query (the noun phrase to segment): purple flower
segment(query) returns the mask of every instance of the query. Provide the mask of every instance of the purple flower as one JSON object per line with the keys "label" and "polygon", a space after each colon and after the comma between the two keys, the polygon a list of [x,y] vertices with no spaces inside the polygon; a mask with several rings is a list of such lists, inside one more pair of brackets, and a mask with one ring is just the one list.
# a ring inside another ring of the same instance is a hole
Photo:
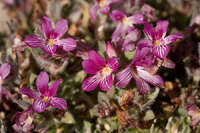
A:
{"label": "purple flower", "polygon": [[15,114],[13,118],[17,119],[16,120],[16,123],[12,126],[16,132],[25,133],[29,133],[34,127],[34,125],[32,123],[34,118],[33,113],[32,106],[31,106],[26,110],[25,110],[22,112],[18,112]]}
{"label": "purple flower", "polygon": [[110,16],[113,21],[118,23],[118,24],[115,30],[112,35],[112,41],[114,42],[118,42],[122,36],[124,36],[135,29],[134,24],[140,24],[144,23],[143,18],[144,17],[140,14],[135,14],[131,16],[127,17],[124,13],[119,10],[113,10],[111,14],[110,15]]}
{"label": "purple flower", "polygon": [[157,24],[156,28],[154,29],[152,25],[147,23],[145,24],[144,25],[144,32],[147,38],[147,40],[140,40],[137,44],[137,46],[142,47],[151,47],[153,55],[157,57],[162,59],[166,57],[167,56],[170,49],[170,48],[169,44],[174,42],[178,39],[183,38],[183,35],[180,33],[175,33],[170,35],[166,37],[166,35],[168,27],[168,21],[164,20],[160,20],[162,21],[158,21]]}
{"label": "purple flower", "polygon": [[83,82],[82,86],[83,90],[87,91],[91,91],[95,89],[98,85],[100,86],[101,90],[106,91],[108,91],[112,86],[112,81],[113,81],[112,77],[112,73],[117,71],[118,65],[118,61],[114,58],[109,58],[107,62],[107,64],[102,57],[95,52],[96,51],[91,50],[88,54],[88,59],[83,61],[82,64],[84,71],[89,74],[93,74],[94,76],[89,77],[83,81]]}
{"label": "purple flower", "polygon": [[133,77],[135,79],[137,88],[138,88],[139,93],[143,95],[144,94],[148,93],[151,89],[149,83],[155,86],[164,86],[164,84],[162,78],[158,75],[153,75],[146,69],[152,66],[152,56],[148,56],[145,58],[144,58],[149,52],[149,48],[143,48],[141,49],[137,49],[134,57],[131,63],[123,70],[116,74],[116,79],[117,81],[116,86],[117,88],[121,88],[127,86]]}
{"label": "purple flower", "polygon": [[5,80],[5,78],[9,75],[11,67],[10,66],[8,63],[5,63],[1,65],[0,70],[0,101],[2,98],[2,88],[3,80]]}
{"label": "purple flower", "polygon": [[103,14],[107,14],[110,10],[110,5],[119,1],[120,0],[93,0],[96,1],[94,6],[91,7],[90,12],[91,20],[94,22],[96,22],[96,15],[98,10],[101,10],[99,11]]}
{"label": "purple flower", "polygon": [[48,17],[44,16],[41,23],[40,28],[43,34],[43,37],[42,37],[35,35],[30,35],[25,38],[25,40],[24,40],[27,45],[33,48],[37,48],[39,47],[43,49],[47,54],[51,54],[50,55],[55,53],[57,48],[60,48],[65,51],[71,51],[75,49],[77,44],[76,45],[76,41],[70,37],[63,39],[60,40],[60,39],[66,32],[68,28],[68,24],[66,20],[64,19],[59,20],[56,24],[55,29],[52,28],[52,25],[50,20]]}
{"label": "purple flower", "polygon": [[23,94],[27,95],[29,97],[34,99],[33,108],[35,111],[39,113],[42,112],[50,105],[55,108],[62,109],[60,110],[64,110],[68,107],[67,106],[65,99],[56,97],[53,96],[55,96],[59,85],[62,81],[62,79],[57,80],[49,86],[48,87],[49,78],[47,73],[45,72],[41,72],[37,78],[36,83],[37,88],[39,92],[40,93],[30,90],[32,89],[26,88],[21,88],[20,91]]}

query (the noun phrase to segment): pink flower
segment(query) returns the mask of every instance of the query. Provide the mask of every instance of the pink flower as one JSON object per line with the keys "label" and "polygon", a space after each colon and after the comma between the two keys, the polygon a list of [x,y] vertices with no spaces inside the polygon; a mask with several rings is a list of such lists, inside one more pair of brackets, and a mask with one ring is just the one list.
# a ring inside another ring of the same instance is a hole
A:
{"label": "pink flower", "polygon": [[[144,23],[143,19],[144,19],[142,15],[140,14],[135,14],[131,16],[127,17],[124,13],[119,10],[113,10],[111,14],[110,15],[110,16],[113,21],[118,23],[117,27],[116,28],[112,35],[112,42],[118,42],[122,36],[124,36],[129,33],[135,30],[135,29],[134,25],[136,24],[140,24]],[[133,39],[136,40],[138,39]]]}
{"label": "pink flower", "polygon": [[35,35],[30,35],[25,38],[25,40],[24,40],[27,45],[33,48],[37,48],[39,47],[43,49],[47,54],[54,54],[58,48],[60,48],[65,51],[71,51],[75,49],[77,44],[75,40],[73,38],[69,37],[64,39],[60,39],[66,32],[68,28],[68,24],[66,20],[64,19],[59,20],[56,24],[55,29],[52,28],[52,25],[50,20],[48,17],[44,16],[41,23],[40,28],[43,34],[43,37],[42,37]]}
{"label": "pink flower", "polygon": [[[149,48],[144,48],[140,49],[137,49],[134,57],[131,63],[123,70],[116,74],[116,82],[117,80],[116,86],[117,88],[121,88],[127,86],[133,77],[135,79],[137,88],[138,88],[139,93],[143,95],[144,94],[149,93],[149,92],[151,89],[149,83],[155,86],[164,86],[164,83],[162,79],[159,75],[155,75],[150,73],[147,68],[151,67],[152,65],[152,56],[148,56],[149,50]],[[144,58],[146,56],[148,57]]]}
{"label": "pink flower", "polygon": [[20,91],[21,93],[26,95],[34,99],[33,108],[36,112],[40,113],[42,112],[50,105],[55,108],[62,109],[60,110],[64,110],[68,107],[67,106],[65,99],[56,97],[53,96],[55,96],[59,85],[62,81],[62,79],[57,80],[49,86],[48,87],[49,78],[47,73],[45,72],[41,72],[37,78],[36,83],[37,88],[39,92],[40,93],[30,90],[32,89],[26,88],[21,88]]}
{"label": "pink flower", "polygon": [[183,35],[180,33],[175,33],[170,35],[166,37],[167,30],[168,28],[168,21],[164,20],[160,20],[162,21],[158,21],[157,24],[156,28],[154,29],[152,25],[147,23],[145,24],[144,25],[144,32],[147,38],[146,40],[140,40],[137,44],[137,46],[142,48],[143,47],[151,47],[153,55],[157,57],[162,59],[166,57],[168,54],[170,49],[170,45],[169,44],[174,42],[178,39],[183,38]]}
{"label": "pink flower", "polygon": [[107,64],[102,57],[95,52],[96,51],[91,50],[88,55],[88,59],[83,61],[82,64],[84,71],[88,74],[93,74],[93,76],[89,77],[83,81],[83,82],[82,86],[83,90],[87,91],[91,91],[95,89],[98,85],[100,86],[101,90],[106,91],[108,91],[112,86],[112,81],[113,81],[112,77],[112,73],[117,71],[118,65],[118,61],[114,58],[109,58]]}

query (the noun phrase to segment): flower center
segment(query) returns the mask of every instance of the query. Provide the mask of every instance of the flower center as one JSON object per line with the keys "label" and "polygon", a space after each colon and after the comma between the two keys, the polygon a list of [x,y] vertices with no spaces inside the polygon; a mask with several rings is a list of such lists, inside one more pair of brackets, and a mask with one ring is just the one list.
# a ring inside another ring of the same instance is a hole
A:
{"label": "flower center", "polygon": [[129,26],[132,26],[132,24],[130,20],[129,21],[127,17],[123,17],[122,22],[124,24],[125,28]]}
{"label": "flower center", "polygon": [[156,40],[154,44],[157,45],[159,45],[161,42],[158,40]]}
{"label": "flower center", "polygon": [[49,45],[53,45],[54,44],[54,40],[53,39],[49,39],[48,44]]}
{"label": "flower center", "polygon": [[111,75],[109,74],[113,71],[108,67],[104,67],[103,70],[103,75],[106,76]]}
{"label": "flower center", "polygon": [[42,99],[46,102],[48,102],[49,98],[49,96],[48,98],[47,96]]}
{"label": "flower center", "polygon": [[100,0],[100,2],[99,0],[100,6],[104,6],[106,4],[104,0]]}
{"label": "flower center", "polygon": [[123,17],[122,21],[123,23],[127,23],[128,21],[126,17]]}

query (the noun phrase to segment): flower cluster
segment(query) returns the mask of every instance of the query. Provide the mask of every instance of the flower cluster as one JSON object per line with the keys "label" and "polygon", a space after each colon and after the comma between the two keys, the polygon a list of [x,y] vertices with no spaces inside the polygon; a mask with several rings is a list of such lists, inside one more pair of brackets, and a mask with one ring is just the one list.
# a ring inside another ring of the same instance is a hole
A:
{"label": "flower cluster", "polygon": [[[115,53],[115,55],[123,54],[123,51],[135,51],[135,54],[131,62],[127,67],[116,74],[116,78],[113,78],[115,74],[112,72],[116,72],[121,60],[119,58],[119,62],[113,58],[109,58],[106,64],[103,58],[94,51],[90,51],[88,55],[88,59],[83,61],[82,65],[85,72],[89,74],[94,74],[94,76],[88,78],[83,82],[82,87],[85,91],[92,91],[99,84],[101,89],[105,91],[109,90],[112,86],[113,82],[113,79],[115,79],[117,88],[122,88],[128,85],[132,78],[134,78],[137,87],[140,94],[144,95],[150,92],[151,88],[149,84],[160,87],[164,87],[164,83],[162,77],[156,74],[159,67],[162,66],[169,68],[174,68],[175,64],[170,60],[166,58],[170,50],[170,44],[183,37],[182,33],[176,33],[166,36],[168,28],[168,20],[162,20],[158,21],[155,29],[154,30],[153,25],[148,22],[146,22],[143,15],[139,13],[137,13],[131,16],[128,16],[120,10],[116,9],[110,13],[110,17],[113,21],[117,23],[116,28],[112,35],[112,43],[117,45],[115,47],[121,47],[121,50],[115,51],[113,46],[110,44],[112,47],[112,53]],[[99,0],[91,9],[90,13],[92,21],[96,21],[96,12],[98,8],[103,13],[109,13],[111,3],[118,2],[118,1],[109,1]],[[145,39],[140,39],[141,33],[136,27],[137,24],[144,25],[144,29]],[[107,50],[106,53],[110,53]]]}
{"label": "flower cluster", "polygon": [[[157,72],[160,67],[174,68],[175,64],[169,59],[167,57],[170,51],[170,45],[178,39],[184,38],[181,33],[174,33],[167,35],[168,27],[169,23],[168,20],[159,20],[156,24],[155,28],[150,22],[155,19],[155,13],[153,9],[147,5],[143,7],[141,11],[130,14],[123,10],[123,8],[117,9],[113,9],[111,6],[118,3],[121,4],[126,0],[94,0],[95,4],[90,8],[90,17],[94,24],[97,22],[97,13],[99,12],[108,16],[109,21],[114,23],[115,28],[111,28],[113,31],[111,36],[108,40],[104,47],[104,51],[98,52],[93,49],[88,48],[89,50],[84,51],[84,57],[81,63],[82,67],[81,67],[88,76],[81,82],[83,90],[87,93],[94,90],[99,87],[104,92],[108,91],[112,88],[121,89],[126,87],[130,90],[128,87],[133,79],[138,90],[138,93],[143,96],[151,92],[153,86],[158,87],[164,87],[164,80]],[[62,83],[62,79],[59,79],[49,85],[49,77],[47,72],[40,72],[36,80],[36,85],[37,91],[33,90],[32,87],[28,88],[20,86],[19,92],[24,95],[28,96],[32,101],[24,111],[16,113],[14,117],[16,120],[13,126],[14,130],[18,132],[30,132],[34,127],[33,123],[34,117],[34,113],[42,113],[50,106],[62,110],[67,110],[67,105],[66,100],[56,96],[59,85]],[[70,51],[74,51],[82,43],[78,39],[76,40],[71,37],[64,37],[68,29],[68,21],[65,19],[61,19],[54,25],[47,16],[43,16],[40,25],[40,30],[43,35],[36,34],[32,34],[25,37],[24,41],[24,45],[30,47],[32,56],[34,56],[32,49],[42,49],[43,54],[53,58],[42,58],[43,56],[39,55],[37,56],[48,62],[46,66],[51,67],[51,59],[54,59],[55,55],[61,55],[60,59],[56,58],[52,62],[57,60],[62,61],[66,59],[63,55],[78,57],[72,52],[67,55]],[[125,124],[132,123],[127,112],[116,107],[116,114],[118,118],[120,127]],[[2,93],[2,87],[3,81],[9,74],[11,69],[9,64],[6,63],[0,66],[0,100]],[[194,105],[187,108],[189,114],[192,118],[193,124],[199,123],[199,109]],[[128,98],[124,96],[120,106],[125,106],[127,102],[133,104],[134,95],[131,91],[127,92]],[[105,107],[101,104],[99,111],[103,116],[107,116],[111,114],[111,108]],[[130,58],[126,58],[126,54],[131,52],[134,55]],[[135,3],[135,0],[130,0],[129,2]],[[104,107],[107,111],[107,115],[103,109]],[[55,67],[54,71],[59,67]],[[130,99],[127,101],[123,99]]]}

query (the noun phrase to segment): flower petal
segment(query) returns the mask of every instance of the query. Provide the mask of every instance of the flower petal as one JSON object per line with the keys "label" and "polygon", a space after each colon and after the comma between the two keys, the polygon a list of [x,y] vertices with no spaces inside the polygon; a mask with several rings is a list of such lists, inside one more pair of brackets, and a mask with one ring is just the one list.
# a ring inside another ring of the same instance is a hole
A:
{"label": "flower petal", "polygon": [[155,31],[152,25],[148,23],[145,23],[144,26],[144,32],[147,38],[151,40],[154,40]]}
{"label": "flower petal", "polygon": [[157,57],[163,59],[161,58],[165,58],[168,54],[170,50],[170,46],[168,45],[157,45],[159,46],[154,46],[152,49],[152,53]]}
{"label": "flower petal", "polygon": [[119,64],[117,59],[113,58],[109,58],[108,61],[107,66],[108,64],[108,67],[112,69],[112,72],[116,72],[118,68]]}
{"label": "flower petal", "polygon": [[28,88],[22,88],[20,89],[20,93],[21,93],[28,96],[30,98],[36,99],[37,96],[35,91],[32,90]]}
{"label": "flower petal", "polygon": [[50,103],[52,107],[57,108],[63,110],[67,109],[67,104],[65,99],[56,97],[52,97],[50,101]]}
{"label": "flower petal", "polygon": [[151,89],[148,83],[147,83],[136,75],[134,77],[136,84],[136,85],[138,89],[139,94],[142,95],[149,93]]}
{"label": "flower petal", "polygon": [[122,21],[122,19],[126,16],[122,11],[118,10],[113,10],[111,14],[110,13],[110,18],[115,22]]}
{"label": "flower petal", "polygon": [[46,53],[50,55],[54,54],[56,51],[58,46],[53,44],[54,45],[50,45],[42,47],[42,48],[44,51]]}
{"label": "flower petal", "polygon": [[135,45],[141,48],[146,47],[151,47],[152,45],[151,41],[149,40],[139,40],[141,41],[137,41],[139,42]]}
{"label": "flower petal", "polygon": [[145,22],[143,21],[144,19],[143,15],[139,14],[135,14],[132,16],[128,17],[128,21],[129,19],[132,23],[133,24],[141,24]]}
{"label": "flower petal", "polygon": [[121,23],[119,24],[118,24],[115,30],[112,34],[112,42],[116,42],[120,40],[121,35],[123,31],[123,27]]}
{"label": "flower petal", "polygon": [[85,72],[89,74],[96,74],[101,68],[98,67],[93,61],[89,60],[85,60],[82,62],[82,66]]}
{"label": "flower petal", "polygon": [[45,94],[47,93],[48,87],[49,77],[47,73],[45,72],[40,72],[39,76],[37,77],[36,84],[37,88],[40,93],[44,95]]}
{"label": "flower petal", "polygon": [[24,41],[28,46],[33,48],[37,48],[43,45],[44,44],[44,40],[38,36],[34,35],[30,35],[26,37]]}
{"label": "flower petal", "polygon": [[172,34],[166,37],[165,39],[165,43],[168,44],[175,42],[177,39],[180,39],[184,37],[183,34],[179,33],[176,33]]}
{"label": "flower petal", "polygon": [[156,31],[159,35],[159,38],[163,37],[164,38],[166,34],[168,29],[168,24],[170,23],[166,20],[160,20],[159,22],[158,20],[156,27]]}
{"label": "flower petal", "polygon": [[131,67],[129,67],[125,68],[125,69],[121,71],[116,74],[116,82],[117,80],[116,87],[118,88],[122,88],[128,85],[130,81],[132,78],[132,74],[130,68]]}
{"label": "flower petal", "polygon": [[88,56],[89,60],[93,61],[96,65],[99,69],[100,68],[104,67],[106,63],[102,57],[93,50],[91,50],[90,52],[89,50]]}
{"label": "flower petal", "polygon": [[117,57],[116,51],[115,50],[113,46],[110,42],[107,42],[106,45],[106,53],[109,58],[116,57]]}
{"label": "flower petal", "polygon": [[142,59],[149,53],[150,49],[147,47],[143,47],[145,48],[137,48],[133,59],[131,62],[131,64],[135,64],[136,62],[141,60]]}
{"label": "flower petal", "polygon": [[100,85],[101,90],[106,91],[108,91],[111,87],[112,89],[112,74],[108,75],[107,78],[106,76],[104,80],[100,81],[99,85]]}
{"label": "flower petal", "polygon": [[90,77],[89,77],[83,81],[82,86],[83,90],[86,91],[91,91],[95,89],[99,83],[100,81],[96,76],[95,74],[94,76]]}
{"label": "flower petal", "polygon": [[33,104],[33,109],[38,113],[40,113],[44,111],[49,105],[49,103],[44,101],[45,100],[40,99],[36,99]]}
{"label": "flower petal", "polygon": [[59,85],[61,84],[62,80],[63,79],[58,79],[60,80],[57,80],[53,83],[52,83],[48,89],[48,95],[49,97],[54,96],[55,96]]}
{"label": "flower petal", "polygon": [[58,37],[62,37],[66,32],[68,29],[68,24],[67,20],[63,19],[59,20],[56,24],[56,28],[55,26],[54,32],[56,32]]}
{"label": "flower petal", "polygon": [[5,63],[1,65],[0,70],[0,75],[2,79],[4,79],[9,75],[11,67],[10,66],[8,63]]}
{"label": "flower petal", "polygon": [[50,19],[48,17],[44,16],[42,19],[40,27],[42,32],[43,32],[44,37],[47,38],[48,38],[49,35],[52,31],[52,25]]}
{"label": "flower petal", "polygon": [[96,22],[96,18],[98,7],[99,9],[98,5],[95,5],[91,7],[90,12],[90,16],[92,21],[95,22]]}
{"label": "flower petal", "polygon": [[174,62],[167,58],[165,58],[163,63],[162,66],[167,68],[171,68],[171,69],[175,68],[175,64],[176,65]]}
{"label": "flower petal", "polygon": [[72,38],[69,37],[69,38],[64,39],[59,41],[59,45],[63,47],[63,50],[67,51],[71,51],[75,49],[77,45],[76,41]]}
{"label": "flower petal", "polygon": [[155,86],[158,86],[163,87],[164,85],[163,79],[158,75],[153,75],[146,71],[145,71],[143,67],[137,67],[136,70],[137,68],[137,72],[138,76],[147,82]]}

